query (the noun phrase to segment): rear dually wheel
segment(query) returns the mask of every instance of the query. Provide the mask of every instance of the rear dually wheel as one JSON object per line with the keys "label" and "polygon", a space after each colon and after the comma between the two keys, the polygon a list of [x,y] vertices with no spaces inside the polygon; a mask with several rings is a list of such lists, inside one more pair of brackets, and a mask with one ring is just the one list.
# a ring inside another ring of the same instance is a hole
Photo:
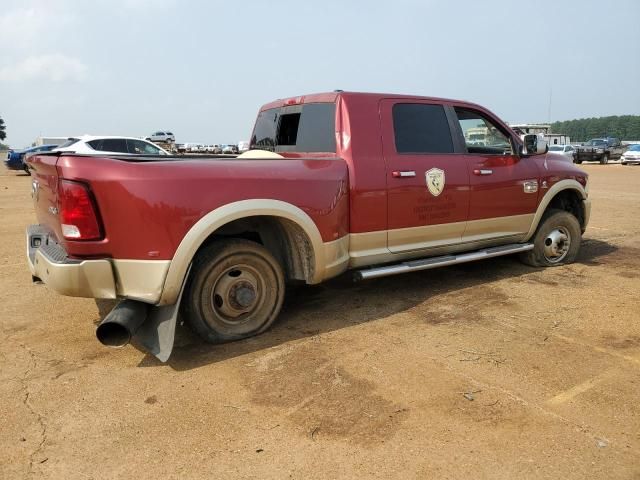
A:
{"label": "rear dually wheel", "polygon": [[231,239],[214,242],[198,253],[194,261],[192,274],[186,289],[182,307],[187,321],[198,335],[209,343],[220,343],[241,339],[262,333],[273,323],[280,311],[284,298],[285,287],[283,270],[278,262],[268,250],[258,243],[241,239]]}

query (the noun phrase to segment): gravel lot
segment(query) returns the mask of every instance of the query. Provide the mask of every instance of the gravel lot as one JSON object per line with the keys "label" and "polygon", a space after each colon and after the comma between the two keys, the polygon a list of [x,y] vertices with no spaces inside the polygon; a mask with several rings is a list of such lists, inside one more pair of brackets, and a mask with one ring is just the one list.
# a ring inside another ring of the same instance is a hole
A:
{"label": "gravel lot", "polygon": [[290,292],[282,317],[273,329],[258,338],[221,346],[204,345],[185,329],[179,331],[178,347],[167,365],[132,347],[110,351],[95,341],[94,330],[101,311],[93,300],[62,297],[31,283],[24,256],[24,227],[34,222],[29,177],[7,171],[0,175],[0,293],[3,309],[0,326],[0,478],[295,478],[508,478],[640,478],[640,166],[587,165],[594,211],[577,264],[538,271],[509,258],[352,284],[346,278]]}

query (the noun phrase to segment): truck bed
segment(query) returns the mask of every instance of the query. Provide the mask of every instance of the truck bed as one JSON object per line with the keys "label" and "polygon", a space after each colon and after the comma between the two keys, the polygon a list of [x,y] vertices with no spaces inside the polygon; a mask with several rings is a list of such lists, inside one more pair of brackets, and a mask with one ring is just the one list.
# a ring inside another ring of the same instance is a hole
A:
{"label": "truck bed", "polygon": [[[348,175],[346,163],[340,158],[238,158],[229,155],[193,156],[174,156],[88,155],[47,153],[31,157],[28,164],[33,176],[32,190],[39,224],[48,229],[69,255],[74,258],[109,257],[123,259],[171,259],[187,231],[203,216],[221,206],[248,198],[270,198],[298,205],[316,222],[325,242],[346,234],[348,214]],[[95,241],[74,241],[63,238],[58,213],[58,183],[61,178],[80,182],[90,188],[104,231],[104,237]]]}

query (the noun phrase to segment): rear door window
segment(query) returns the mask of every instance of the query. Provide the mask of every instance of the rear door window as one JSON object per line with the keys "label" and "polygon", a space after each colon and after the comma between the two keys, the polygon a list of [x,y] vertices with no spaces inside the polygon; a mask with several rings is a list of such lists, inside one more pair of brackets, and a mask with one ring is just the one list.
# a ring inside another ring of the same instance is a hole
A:
{"label": "rear door window", "polygon": [[454,152],[451,134],[446,114],[443,105],[399,103],[394,105],[392,110],[396,152],[402,154],[445,154]]}

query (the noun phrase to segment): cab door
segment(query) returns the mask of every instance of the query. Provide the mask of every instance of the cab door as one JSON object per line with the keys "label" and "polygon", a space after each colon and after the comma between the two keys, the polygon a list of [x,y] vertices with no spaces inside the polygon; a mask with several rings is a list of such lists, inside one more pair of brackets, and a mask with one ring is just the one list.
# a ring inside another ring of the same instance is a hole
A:
{"label": "cab door", "polygon": [[465,156],[456,152],[449,119],[442,104],[413,99],[383,99],[380,105],[380,113],[386,171],[388,228],[387,237],[388,249],[393,253],[398,253],[421,250],[460,242],[465,229],[469,208],[469,176]]}
{"label": "cab door", "polygon": [[509,131],[485,112],[465,107],[456,107],[453,109],[459,127],[458,134],[462,136],[466,151],[466,159],[470,182],[470,204],[468,222],[463,237],[464,242],[471,242],[519,236],[527,232],[532,224],[538,203],[540,191],[538,166],[535,158],[520,157],[514,150],[516,146]]}

